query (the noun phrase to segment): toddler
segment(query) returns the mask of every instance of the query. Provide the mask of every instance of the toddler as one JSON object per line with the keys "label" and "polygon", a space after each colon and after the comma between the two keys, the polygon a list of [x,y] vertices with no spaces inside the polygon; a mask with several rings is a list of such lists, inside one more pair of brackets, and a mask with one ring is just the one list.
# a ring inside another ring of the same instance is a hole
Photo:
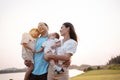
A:
{"label": "toddler", "polygon": [[33,54],[35,51],[35,46],[36,40],[39,36],[40,34],[37,28],[33,28],[28,32],[30,33],[23,33],[21,42],[22,48],[22,57],[25,61],[29,61],[33,62],[29,65],[31,66],[28,66],[28,68],[25,74],[24,80],[29,80],[29,77],[34,67]]}

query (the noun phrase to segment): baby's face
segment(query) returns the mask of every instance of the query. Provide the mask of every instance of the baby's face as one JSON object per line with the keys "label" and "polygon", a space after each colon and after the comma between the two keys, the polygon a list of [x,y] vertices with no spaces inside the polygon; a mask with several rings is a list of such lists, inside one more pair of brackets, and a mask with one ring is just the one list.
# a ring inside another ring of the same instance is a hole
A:
{"label": "baby's face", "polygon": [[50,33],[52,34],[49,34],[49,38],[52,39],[56,38],[56,35],[54,33]]}

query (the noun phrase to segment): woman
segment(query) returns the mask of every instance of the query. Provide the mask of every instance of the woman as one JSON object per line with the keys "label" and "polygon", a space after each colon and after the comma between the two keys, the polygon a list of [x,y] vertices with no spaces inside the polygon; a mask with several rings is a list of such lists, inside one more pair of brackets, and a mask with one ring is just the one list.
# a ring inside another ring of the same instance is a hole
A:
{"label": "woman", "polygon": [[58,61],[56,65],[57,65],[63,68],[64,71],[63,72],[59,74],[55,73],[54,69],[53,71],[53,66],[49,65],[48,74],[48,80],[69,80],[69,78],[68,67],[64,66],[64,64],[62,64],[66,61],[70,60],[71,56],[73,56],[74,52],[75,53],[77,46],[77,37],[74,27],[71,23],[67,22],[63,24],[60,31],[61,36],[63,36],[63,39],[61,41],[61,46],[58,48],[57,55],[53,55],[51,52],[47,53],[47,58],[50,59],[55,59],[53,60]]}

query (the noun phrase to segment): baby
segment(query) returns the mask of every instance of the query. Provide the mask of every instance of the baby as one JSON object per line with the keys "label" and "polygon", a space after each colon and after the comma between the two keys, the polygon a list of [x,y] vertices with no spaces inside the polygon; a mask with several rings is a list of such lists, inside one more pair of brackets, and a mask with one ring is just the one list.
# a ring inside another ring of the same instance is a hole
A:
{"label": "baby", "polygon": [[[48,53],[50,51],[55,54],[56,54],[57,46],[58,48],[61,44],[61,43],[59,39],[59,34],[57,33],[52,33],[48,35],[48,40],[43,43],[42,48],[38,51],[35,52],[40,52],[44,50],[45,55],[44,56],[45,60],[48,60],[45,56],[47,52]],[[54,71],[56,71],[58,73],[62,72],[60,71],[64,72],[64,70],[60,67],[56,65],[55,66],[55,61],[51,59],[51,60],[48,61],[50,61],[50,65],[52,65],[54,69]]]}
{"label": "baby", "polygon": [[34,51],[35,53],[35,46],[36,40],[39,36],[40,34],[37,28],[33,28],[28,32],[30,33],[23,33],[21,42],[22,48],[22,57],[25,61],[29,61],[33,62],[29,65],[31,66],[28,66],[28,68],[25,74],[24,80],[29,80],[29,77],[34,67],[33,54]]}

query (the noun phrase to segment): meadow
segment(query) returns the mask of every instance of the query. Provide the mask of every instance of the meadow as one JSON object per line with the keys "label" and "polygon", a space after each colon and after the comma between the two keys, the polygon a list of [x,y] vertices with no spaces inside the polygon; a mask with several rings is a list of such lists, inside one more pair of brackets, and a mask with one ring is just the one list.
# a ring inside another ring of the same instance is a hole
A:
{"label": "meadow", "polygon": [[93,71],[89,71],[77,76],[71,78],[70,80],[120,80],[120,70],[91,70]]}

